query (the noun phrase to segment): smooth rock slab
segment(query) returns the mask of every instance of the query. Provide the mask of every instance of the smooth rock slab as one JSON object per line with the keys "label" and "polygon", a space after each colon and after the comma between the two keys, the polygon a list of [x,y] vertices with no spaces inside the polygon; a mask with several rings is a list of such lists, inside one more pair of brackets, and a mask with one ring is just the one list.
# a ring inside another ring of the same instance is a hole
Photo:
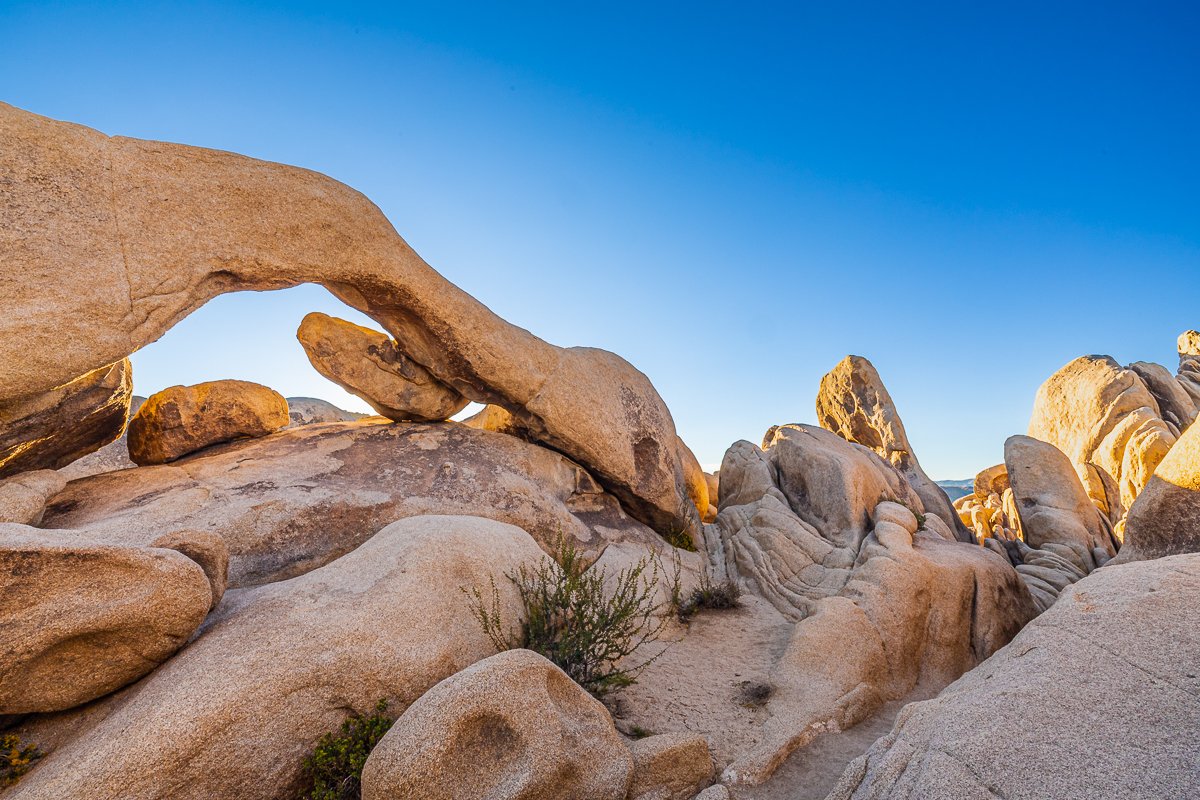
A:
{"label": "smooth rock slab", "polygon": [[211,585],[201,566],[173,549],[132,547],[101,544],[68,531],[47,531],[14,524],[0,524],[0,679],[0,714],[54,711],[71,708],[114,691],[147,674],[179,649],[201,625],[212,603]]}
{"label": "smooth rock slab", "polygon": [[1040,800],[1045,797],[1063,800],[1192,798],[1200,796],[1196,733],[1200,728],[1200,635],[1195,609],[1200,606],[1200,555],[1182,555],[1146,562],[1105,567],[1067,589],[1055,605],[1027,626],[1007,647],[945,689],[937,698],[904,707],[893,730],[848,767],[828,800]]}
{"label": "smooth rock slab", "polygon": [[362,772],[363,800],[388,800],[419,797],[425,800],[550,800],[555,797],[576,800],[626,800],[634,763],[606,708],[545,658],[528,650],[511,650],[489,657],[444,680],[411,705],[373,750]]}
{"label": "smooth rock slab", "polygon": [[543,556],[531,538],[517,527],[479,518],[428,516],[407,519],[387,527],[351,554],[296,579],[230,593],[196,640],[148,677],[111,699],[70,713],[32,720],[17,730],[23,739],[40,743],[49,755],[5,795],[5,800],[84,798],[91,800],[295,800],[303,788],[302,763],[323,733],[334,731],[351,712],[368,713],[381,698],[399,713],[434,685],[495,651],[470,613],[461,587],[485,586],[495,577],[504,618],[515,619],[519,606],[514,587],[501,576]]}

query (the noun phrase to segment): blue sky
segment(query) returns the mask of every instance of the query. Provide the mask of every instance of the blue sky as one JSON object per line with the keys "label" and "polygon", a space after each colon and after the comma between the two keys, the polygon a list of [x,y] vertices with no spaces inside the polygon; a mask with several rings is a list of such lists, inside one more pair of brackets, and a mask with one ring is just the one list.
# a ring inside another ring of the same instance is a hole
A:
{"label": "blue sky", "polygon": [[[757,441],[771,423],[812,421],[819,377],[848,352],[872,359],[892,393],[925,469],[937,478],[964,477],[1001,459],[1003,439],[1025,429],[1036,386],[1058,366],[1085,352],[1175,365],[1174,336],[1200,324],[1200,13],[1186,3],[686,4],[450,4],[0,3],[0,99],[32,111],[120,134],[214,147],[320,170],[365,192],[432,266],[506,318],[557,344],[600,346],[620,353],[652,378],[701,461],[712,466],[739,437]],[[228,376],[261,381],[284,393],[352,402],[310,368],[293,334],[305,312],[318,309],[361,321],[316,286],[218,298],[134,357],[136,392]]]}

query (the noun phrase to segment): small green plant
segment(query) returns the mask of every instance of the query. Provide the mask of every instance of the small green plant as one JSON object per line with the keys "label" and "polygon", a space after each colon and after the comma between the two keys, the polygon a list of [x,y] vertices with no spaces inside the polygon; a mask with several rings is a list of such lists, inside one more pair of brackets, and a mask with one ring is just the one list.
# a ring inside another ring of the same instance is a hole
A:
{"label": "small green plant", "polygon": [[652,731],[649,730],[637,725],[634,725],[630,727],[629,736],[634,739],[642,739],[653,735]]}
{"label": "small green plant", "polygon": [[0,789],[14,785],[19,779],[31,769],[34,763],[45,755],[33,744],[23,745],[19,737],[14,734],[0,735]]}
{"label": "small green plant", "polygon": [[313,753],[304,760],[304,772],[310,787],[302,796],[303,800],[359,800],[361,793],[360,779],[363,767],[371,751],[393,724],[393,720],[386,715],[387,701],[379,700],[372,715],[355,715],[343,722],[339,733],[327,733],[319,740]]}
{"label": "small green plant", "polygon": [[[497,650],[529,649],[546,657],[597,699],[612,691],[630,685],[658,655],[632,665],[623,662],[643,645],[657,639],[669,621],[669,604],[657,601],[659,581],[668,578],[657,557],[646,556],[608,580],[604,569],[589,569],[569,539],[560,535],[555,559],[543,558],[536,567],[521,566],[516,572],[504,576],[516,586],[523,609],[519,630],[506,627],[501,618],[499,592],[493,579],[488,598],[476,587],[466,591],[475,617]],[[676,597],[679,577],[677,565],[670,593]]]}
{"label": "small green plant", "polygon": [[700,577],[700,584],[685,598],[676,598],[676,607],[679,620],[686,623],[701,609],[721,610],[738,608],[741,604],[740,598],[741,592],[740,586],[733,580],[725,580],[714,584],[706,570]]}
{"label": "small green plant", "polygon": [[689,533],[684,529],[674,529],[667,532],[662,538],[673,547],[690,552],[698,552]]}

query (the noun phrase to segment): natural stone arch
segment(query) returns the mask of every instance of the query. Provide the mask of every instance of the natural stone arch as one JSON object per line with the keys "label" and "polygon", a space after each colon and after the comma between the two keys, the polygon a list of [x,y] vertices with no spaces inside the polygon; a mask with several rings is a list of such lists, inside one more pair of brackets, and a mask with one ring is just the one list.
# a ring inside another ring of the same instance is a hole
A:
{"label": "natural stone arch", "polygon": [[379,209],[362,194],[322,174],[220,151],[106,135],[82,126],[55,121],[0,103],[0,184],[4,185],[0,209],[0,400],[37,394],[127,356],[217,295],[232,291],[278,289],[305,283],[320,283],[345,302],[371,316],[398,341],[412,359],[471,400],[506,407],[541,442],[585,465],[637,517],[661,532],[698,529],[698,516],[686,492],[686,479],[670,413],[648,379],[619,356],[592,348],[559,348],[504,320],[438,274],[406,244]]}

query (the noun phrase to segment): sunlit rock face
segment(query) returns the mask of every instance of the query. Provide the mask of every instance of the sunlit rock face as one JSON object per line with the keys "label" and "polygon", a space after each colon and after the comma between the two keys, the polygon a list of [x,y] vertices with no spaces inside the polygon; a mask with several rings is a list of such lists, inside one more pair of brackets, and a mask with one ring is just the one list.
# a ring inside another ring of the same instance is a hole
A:
{"label": "sunlit rock face", "polygon": [[[1003,650],[947,688],[937,698],[904,707],[893,730],[848,767],[829,800],[960,800],[964,798],[1125,798],[1143,800],[1200,796],[1200,772],[1196,768],[1196,731],[1200,729],[1200,672],[1197,668],[1200,634],[1193,611],[1200,603],[1200,555],[1180,555],[1153,561],[1107,566],[1069,588],[1052,608],[1031,623]],[[1103,766],[1096,766],[1097,753],[1104,753]]]}
{"label": "sunlit rock face", "polygon": [[1038,390],[1028,431],[1029,436],[1053,444],[1068,456],[1093,501],[1121,531],[1121,520],[1183,431],[1191,425],[1200,409],[1200,392],[1195,378],[1200,375],[1200,357],[1192,355],[1193,341],[1187,332],[1179,337],[1180,370],[1174,377],[1163,366],[1143,361],[1124,368],[1108,356],[1084,356],[1071,361],[1048,379]]}
{"label": "sunlit rock face", "polygon": [[926,510],[903,473],[872,450],[814,426],[786,425],[771,429],[763,449],[738,441],[727,453],[720,472],[720,506],[716,523],[704,529],[709,558],[723,574],[741,581],[796,624],[787,647],[777,660],[771,676],[776,689],[768,706],[770,714],[758,746],[736,759],[724,772],[727,782],[755,784],[764,781],[792,751],[811,742],[821,731],[850,727],[890,700],[900,698],[919,687],[935,692],[1003,646],[1037,612],[1032,596],[1007,558],[977,544],[958,542],[948,525]]}
{"label": "sunlit rock face", "polygon": [[1131,508],[1126,523],[1126,539],[1117,560],[1121,562],[1159,558],[1175,554],[1200,552],[1200,426],[1193,425],[1182,436],[1159,466],[1156,472]]}
{"label": "sunlit rock face", "polygon": [[503,320],[435,272],[403,241],[377,207],[356,191],[317,173],[213,150],[117,137],[0,105],[0,178],[6,187],[0,211],[0,230],[26,232],[0,240],[0,258],[6,265],[0,302],[0,404],[15,398],[35,398],[156,340],[175,323],[217,295],[230,291],[277,289],[308,282],[323,284],[341,299],[377,320],[413,362],[472,401],[502,405],[540,441],[582,464],[638,518],[663,533],[697,530],[700,514],[689,499],[671,415],[647,378],[618,356],[597,349],[556,347]]}
{"label": "sunlit rock face", "polygon": [[407,357],[398,344],[385,334],[318,312],[313,312],[305,316],[297,332],[297,337],[314,368],[325,377],[366,401],[381,415],[396,421],[442,421],[461,411],[469,402],[459,392],[437,380],[424,368]]}
{"label": "sunlit rock face", "polygon": [[969,530],[961,524],[944,490],[928,477],[920,465],[891,397],[871,362],[860,356],[850,355],[822,378],[816,401],[817,417],[821,426],[850,441],[869,447],[884,459],[900,470],[922,501],[925,511],[935,514],[955,529],[962,541],[969,541]]}

